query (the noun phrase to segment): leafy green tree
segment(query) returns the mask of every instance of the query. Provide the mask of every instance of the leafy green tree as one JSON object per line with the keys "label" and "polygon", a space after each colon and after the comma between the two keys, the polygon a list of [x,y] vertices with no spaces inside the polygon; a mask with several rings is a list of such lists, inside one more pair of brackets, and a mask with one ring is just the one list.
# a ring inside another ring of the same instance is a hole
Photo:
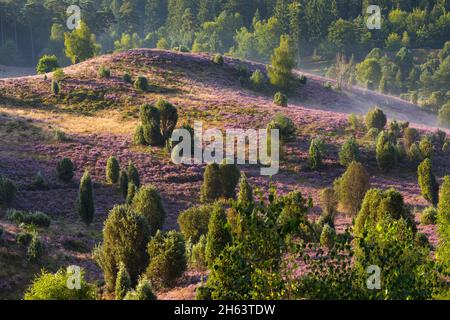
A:
{"label": "leafy green tree", "polygon": [[447,103],[443,105],[439,111],[439,117],[438,115],[439,122],[442,126],[443,125],[447,127],[450,127],[450,103]]}
{"label": "leafy green tree", "polygon": [[439,192],[439,186],[432,171],[432,165],[431,160],[427,157],[418,167],[418,182],[421,189],[422,195],[426,200],[435,206],[438,204]]}
{"label": "leafy green tree", "polygon": [[91,31],[85,22],[81,21],[79,27],[75,29],[71,32],[66,32],[64,35],[65,52],[67,57],[71,59],[72,63],[78,63],[86,60],[93,57],[98,51],[98,46],[96,43],[95,35],[91,33]]}
{"label": "leafy green tree", "polygon": [[358,36],[356,33],[355,27],[352,22],[345,20],[341,18],[331,24],[328,30],[328,39],[339,51],[343,52],[348,55],[352,53],[354,49],[355,44],[355,40]]}
{"label": "leafy green tree", "polygon": [[92,223],[95,211],[94,202],[93,190],[93,186],[90,174],[88,170],[86,170],[81,179],[80,182],[78,197],[76,207],[78,213],[82,220],[86,225],[90,225]]}
{"label": "leafy green tree", "polygon": [[59,68],[57,57],[54,55],[43,55],[40,59],[38,63],[36,68],[36,72],[39,74],[43,74],[51,72]]}
{"label": "leafy green tree", "polygon": [[171,137],[172,133],[176,126],[178,118],[177,108],[170,103],[162,99],[157,101],[155,106],[159,110],[160,116],[160,127],[162,136],[164,141],[166,141]]}
{"label": "leafy green tree", "polygon": [[354,137],[350,137],[352,138],[347,139],[344,144],[343,144],[340,152],[339,153],[339,163],[343,166],[347,167],[350,163],[354,161],[358,162],[360,159],[360,154],[359,147]]}
{"label": "leafy green tree", "polygon": [[387,122],[387,120],[386,116],[383,111],[379,108],[377,107],[373,107],[375,108],[370,109],[365,117],[366,125],[368,129],[375,128],[379,130],[383,130]]}
{"label": "leafy green tree", "polygon": [[268,72],[270,83],[274,86],[288,91],[291,87],[293,78],[292,70],[296,65],[295,57],[295,53],[293,48],[292,41],[289,36],[284,35],[280,37],[280,46],[276,48],[273,55],[271,59],[271,65],[268,69]]}
{"label": "leafy green tree", "polygon": [[356,76],[358,81],[369,89],[377,88],[379,87],[379,83],[381,79],[382,74],[382,70],[380,64],[377,59],[369,58],[357,65],[356,70]]}

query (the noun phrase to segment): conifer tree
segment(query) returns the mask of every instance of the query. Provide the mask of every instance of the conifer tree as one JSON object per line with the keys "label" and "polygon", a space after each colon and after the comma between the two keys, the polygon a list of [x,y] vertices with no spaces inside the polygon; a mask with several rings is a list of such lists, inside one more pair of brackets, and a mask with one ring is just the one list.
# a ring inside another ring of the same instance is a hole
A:
{"label": "conifer tree", "polygon": [[93,220],[93,218],[95,211],[93,193],[93,187],[89,171],[87,169],[82,177],[80,181],[78,197],[77,204],[77,209],[78,213],[83,221],[86,225],[90,225]]}
{"label": "conifer tree", "polygon": [[269,78],[272,85],[281,89],[288,90],[290,89],[293,80],[293,76],[292,71],[296,64],[295,58],[295,54],[293,46],[290,37],[286,35],[282,35],[280,38],[280,46],[276,48],[273,55],[271,59],[271,65],[268,69]]}

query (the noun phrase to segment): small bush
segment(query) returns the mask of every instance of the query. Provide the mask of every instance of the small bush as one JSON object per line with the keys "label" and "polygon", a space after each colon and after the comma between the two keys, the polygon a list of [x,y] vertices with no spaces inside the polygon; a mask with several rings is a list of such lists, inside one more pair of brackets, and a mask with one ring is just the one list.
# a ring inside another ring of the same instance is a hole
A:
{"label": "small bush", "polygon": [[266,83],[266,79],[263,73],[258,69],[255,71],[254,71],[250,78],[250,82],[254,90],[259,91],[263,89]]}
{"label": "small bush", "polygon": [[131,281],[130,276],[128,272],[124,263],[120,263],[119,266],[119,270],[117,274],[115,290],[115,299],[118,300],[122,300],[124,299],[126,294],[131,288]]}
{"label": "small bush", "polygon": [[157,298],[153,292],[152,286],[151,285],[149,281],[145,278],[141,278],[138,283],[135,290],[132,290],[127,293],[124,299],[125,300],[156,300]]}
{"label": "small bush", "polygon": [[135,130],[135,131],[134,135],[133,140],[136,145],[145,145],[146,143],[146,141],[144,135],[144,129],[143,125],[138,125]]}
{"label": "small bush", "polygon": [[286,95],[280,92],[276,92],[278,93],[275,93],[273,103],[276,105],[283,107],[287,107],[288,105],[288,99]]}
{"label": "small bush", "polygon": [[152,236],[156,234],[157,230],[161,229],[164,224],[165,219],[166,215],[165,211],[163,207],[161,198],[155,188],[151,185],[147,185],[142,187],[135,196],[133,200],[132,205],[133,209],[140,214],[145,217],[149,226],[150,234]]}
{"label": "small bush", "polygon": [[215,206],[209,205],[204,205],[202,206],[196,206],[182,212],[178,217],[178,223],[180,230],[183,235],[185,239],[190,240],[193,244],[197,243],[202,235],[206,235],[208,231],[208,226],[211,214]]}
{"label": "small bush", "polygon": [[381,131],[382,130],[383,130],[385,126],[387,121],[386,116],[383,111],[380,108],[376,107],[368,111],[366,118],[366,123],[367,129],[376,128]]}
{"label": "small bush", "polygon": [[15,238],[16,242],[20,245],[28,246],[30,243],[33,237],[33,236],[31,233],[27,232],[20,232],[16,234]]}
{"label": "small bush", "polygon": [[60,81],[65,79],[66,78],[66,74],[65,74],[63,69],[59,68],[57,68],[57,69],[53,71],[53,79],[57,81]]}
{"label": "small bush", "polygon": [[440,108],[438,116],[439,122],[442,125],[446,127],[449,127],[450,125],[450,102],[445,104]]}
{"label": "small bush", "polygon": [[430,138],[428,137],[423,137],[420,142],[419,144],[419,148],[423,157],[432,159],[434,152],[434,147],[432,142]]}
{"label": "small bush", "polygon": [[149,89],[149,85],[148,80],[146,77],[142,76],[138,76],[134,83],[134,88],[143,91],[148,91]]}
{"label": "small bush", "polygon": [[129,180],[127,172],[125,170],[121,170],[119,176],[119,190],[122,195],[124,199],[127,199],[128,188],[129,184]]}
{"label": "small bush", "polygon": [[25,293],[24,300],[95,300],[97,297],[97,291],[95,286],[86,282],[84,278],[84,271],[81,269],[81,274],[80,289],[73,290],[69,288],[67,284],[71,282],[72,273],[62,269],[54,274],[43,271],[40,275],[36,276],[31,285]]}
{"label": "small bush", "polygon": [[104,66],[101,66],[99,69],[98,74],[100,78],[110,78],[111,74],[111,73],[110,69]]}
{"label": "small bush", "polygon": [[203,271],[207,269],[206,257],[206,245],[207,241],[205,235],[202,235],[196,244],[193,245],[191,250],[191,254],[189,258],[189,264],[191,268],[201,271]]}
{"label": "small bush", "polygon": [[222,55],[218,54],[217,54],[212,57],[212,61],[214,64],[222,66],[224,63],[224,59]]}
{"label": "small bush", "polygon": [[334,247],[336,239],[336,231],[331,227],[327,224],[325,224],[322,230],[322,232],[320,238],[320,242],[321,246],[331,249]]}
{"label": "small bush", "polygon": [[426,225],[432,225],[436,223],[437,219],[437,212],[436,208],[432,207],[427,207],[422,213],[420,217],[420,220],[421,224]]}
{"label": "small bush", "polygon": [[145,274],[154,286],[161,287],[169,287],[173,285],[179,277],[183,275],[187,268],[187,263],[185,253],[185,242],[183,236],[175,231],[170,231],[166,233],[158,231],[149,244],[147,250],[150,257],[150,262]]}
{"label": "small bush", "polygon": [[58,81],[56,80],[52,80],[51,85],[51,90],[52,94],[56,96],[59,95],[60,91],[60,85]]}
{"label": "small bush", "polygon": [[38,62],[36,69],[37,74],[43,74],[51,72],[59,68],[58,63],[57,57],[54,55],[43,55]]}
{"label": "small bush", "polygon": [[299,83],[305,85],[307,84],[307,77],[305,75],[301,75],[299,78]]}
{"label": "small bush", "polygon": [[164,144],[163,136],[161,130],[161,111],[157,107],[147,104],[143,104],[145,105],[141,106],[140,116],[142,124],[142,131],[145,144],[152,146],[160,146]]}
{"label": "small bush", "polygon": [[220,170],[219,165],[215,163],[213,163],[206,166],[203,179],[203,183],[200,190],[201,196],[201,202],[210,202],[219,199],[222,194],[222,190]]}
{"label": "small bush", "polygon": [[318,139],[312,139],[310,144],[309,153],[308,164],[310,169],[315,170],[319,170],[322,165],[322,160],[324,152],[324,144],[322,140],[317,138]]}
{"label": "small bush", "polygon": [[130,74],[126,72],[126,73],[123,74],[122,79],[125,83],[132,83],[132,78]]}
{"label": "small bush", "polygon": [[70,140],[70,139],[64,131],[57,129],[56,128],[53,132],[54,140],[58,141],[59,142],[65,142]]}
{"label": "small bush", "polygon": [[159,111],[160,123],[160,127],[162,138],[164,142],[168,140],[171,137],[172,133],[176,126],[178,119],[178,115],[177,108],[169,102],[163,99],[159,99],[155,106]]}
{"label": "small bush", "polygon": [[329,226],[334,227],[334,222],[337,212],[338,199],[335,190],[331,188],[326,188],[321,191],[320,196],[320,203],[322,210],[322,217],[321,221],[324,223],[328,224]]}
{"label": "small bush", "polygon": [[14,199],[15,196],[17,192],[17,187],[15,183],[11,180],[1,175],[0,176],[0,205],[10,205]]}
{"label": "small bush", "polygon": [[366,139],[373,141],[375,141],[378,137],[380,133],[380,130],[376,128],[372,128],[368,130],[365,136]]}
{"label": "small bush", "polygon": [[74,166],[71,160],[67,158],[63,158],[62,160],[58,162],[56,170],[58,178],[62,180],[67,182],[71,180],[73,178],[74,174]]}
{"label": "small bush", "polygon": [[118,161],[115,157],[111,156],[107,161],[106,170],[106,174],[107,182],[114,184],[118,183],[120,171],[120,166]]}
{"label": "small bush", "polygon": [[419,163],[423,160],[423,156],[420,150],[419,144],[417,143],[413,143],[408,151],[407,155],[410,162],[417,165]]}
{"label": "small bush", "polygon": [[421,189],[422,195],[425,199],[433,205],[436,206],[438,203],[439,190],[439,186],[432,171],[432,165],[431,160],[427,157],[418,167],[418,183]]}
{"label": "small bush", "polygon": [[47,214],[38,211],[34,212],[28,211],[22,211],[14,209],[8,210],[6,215],[8,220],[12,221],[19,225],[19,224],[34,225],[40,227],[48,228],[51,223],[51,218]]}
{"label": "small bush", "polygon": [[360,161],[360,153],[358,145],[355,138],[351,137],[352,138],[347,139],[343,145],[339,154],[339,163],[343,166],[347,167],[351,162],[356,161],[356,162]]}
{"label": "small bush", "polygon": [[219,166],[219,171],[221,183],[221,196],[226,199],[235,198],[236,194],[236,187],[239,181],[240,175],[240,171],[237,165],[232,163],[227,165],[226,160],[221,164]]}
{"label": "small bush", "polygon": [[358,116],[357,116],[353,113],[349,116],[348,120],[350,128],[354,131],[358,131],[364,128],[363,120],[362,117]]}
{"label": "small bush", "polygon": [[206,249],[206,260],[209,266],[212,266],[213,262],[220,254],[223,250],[232,240],[231,236],[227,222],[227,216],[223,208],[216,206],[213,211],[209,222],[208,229]]}
{"label": "small bush", "polygon": [[90,173],[86,170],[82,177],[80,181],[78,196],[76,207],[78,213],[82,220],[86,225],[90,225],[92,223],[95,211],[93,193],[93,185],[91,179]]}
{"label": "small bush", "polygon": [[129,162],[127,168],[128,177],[130,182],[133,182],[136,187],[139,188],[140,186],[140,179],[138,171],[135,165],[130,161]]}
{"label": "small bush", "polygon": [[251,185],[248,183],[247,178],[244,172],[242,172],[241,175],[239,183],[239,192],[237,198],[238,203],[240,204],[244,204],[249,205],[253,203],[253,191]]}
{"label": "small bush", "polygon": [[294,136],[296,129],[294,124],[292,120],[288,117],[282,114],[276,114],[272,119],[268,125],[267,129],[278,129],[279,131],[279,136],[281,140],[288,140]]}
{"label": "small bush", "polygon": [[128,187],[126,200],[125,203],[131,205],[135,196],[138,191],[138,189],[135,184],[132,181],[128,183]]}
{"label": "small bush", "polygon": [[395,146],[393,144],[391,139],[388,134],[383,130],[379,135],[377,139],[376,148],[376,159],[379,167],[381,171],[386,172],[390,171],[395,165],[397,161],[397,154]]}
{"label": "small bush", "polygon": [[34,262],[40,260],[44,253],[45,248],[43,243],[39,236],[35,233],[32,237],[31,241],[28,246],[27,251],[27,257],[29,261]]}

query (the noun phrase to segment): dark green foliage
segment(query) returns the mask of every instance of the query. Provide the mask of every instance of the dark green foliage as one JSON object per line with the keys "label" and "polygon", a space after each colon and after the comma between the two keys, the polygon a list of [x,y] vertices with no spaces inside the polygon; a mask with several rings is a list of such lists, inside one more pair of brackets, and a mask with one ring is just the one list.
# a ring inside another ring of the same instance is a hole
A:
{"label": "dark green foliage", "polygon": [[163,142],[163,138],[161,132],[160,125],[160,121],[161,117],[159,109],[151,105],[146,104],[141,107],[141,111],[140,116],[142,124],[142,128],[144,140],[145,140],[146,144],[153,146],[160,146]]}
{"label": "dark green foliage", "polygon": [[163,140],[166,141],[171,137],[172,133],[176,126],[178,119],[178,115],[176,107],[170,103],[162,99],[157,101],[156,106],[160,113],[160,128]]}
{"label": "dark green foliage", "polygon": [[358,212],[365,194],[369,187],[369,175],[363,165],[357,162],[352,162],[348,167],[345,173],[338,179],[334,183],[334,187],[340,203],[344,210],[346,210],[348,214],[355,216]]}
{"label": "dark green foliage", "polygon": [[138,125],[135,130],[135,131],[134,135],[133,140],[136,145],[145,145],[146,143],[146,141],[144,135],[144,126],[142,125]]}
{"label": "dark green foliage", "polygon": [[421,224],[426,225],[432,225],[436,223],[437,217],[437,211],[435,207],[427,207],[422,213],[420,217],[420,220]]}
{"label": "dark green foliage", "polygon": [[324,144],[322,140],[318,138],[314,139],[312,139],[310,144],[309,153],[308,164],[310,169],[315,170],[319,170],[322,165],[322,160],[324,152]]}
{"label": "dark green foliage", "polygon": [[439,118],[438,116],[439,122],[440,124],[447,127],[450,127],[450,102],[445,104],[444,104],[439,111]]}
{"label": "dark green foliage", "polygon": [[335,244],[336,238],[336,231],[331,227],[327,224],[326,223],[323,227],[322,232],[320,238],[320,242],[321,246],[325,247],[329,249],[332,249]]}
{"label": "dark green foliage", "polygon": [[135,196],[138,191],[138,189],[135,184],[132,181],[128,183],[128,186],[126,199],[125,203],[131,205]]}
{"label": "dark green foliage", "polygon": [[17,243],[20,245],[28,246],[31,241],[33,236],[31,233],[27,232],[21,232],[17,233],[15,238]]}
{"label": "dark green foliage", "polygon": [[133,85],[135,89],[137,89],[143,91],[147,91],[149,90],[149,86],[148,79],[144,76],[138,76]]}
{"label": "dark green foliage", "polygon": [[241,175],[239,183],[239,192],[237,198],[238,203],[239,203],[243,205],[251,205],[253,202],[253,193],[252,186],[248,183],[247,178],[244,172],[242,172]]}
{"label": "dark green foliage", "polygon": [[418,167],[418,182],[421,189],[422,195],[426,200],[435,206],[438,204],[439,190],[439,186],[432,171],[432,165],[431,160],[427,157]]}
{"label": "dark green foliage", "polygon": [[317,237],[308,220],[307,215],[309,207],[310,207],[308,203],[309,199],[304,198],[302,194],[298,191],[293,191],[285,195],[278,197],[276,202],[280,207],[278,216],[276,222],[280,235],[297,235],[305,241],[315,241]]}
{"label": "dark green foliage", "polygon": [[129,180],[127,172],[125,170],[121,170],[120,172],[119,179],[119,190],[122,195],[124,199],[127,199],[127,195],[128,191]]}
{"label": "dark green foliage", "polygon": [[126,73],[123,74],[122,79],[125,83],[132,83],[132,78],[130,74],[126,72]]}
{"label": "dark green foliage", "polygon": [[343,166],[347,167],[350,163],[354,161],[358,162],[360,159],[360,154],[359,147],[354,137],[350,137],[352,138],[347,139],[343,145],[339,154],[339,163]]}
{"label": "dark green foliage", "polygon": [[78,197],[76,207],[78,213],[82,220],[86,225],[90,225],[92,223],[95,211],[94,202],[93,191],[93,187],[89,171],[86,170],[82,177],[80,181]]}
{"label": "dark green foliage", "polygon": [[59,95],[60,91],[60,85],[58,81],[56,80],[52,80],[51,85],[51,90],[52,94],[56,96]]}
{"label": "dark green foliage", "polygon": [[120,167],[118,160],[114,157],[112,156],[107,160],[106,171],[106,177],[108,182],[114,184],[115,184],[119,181]]}
{"label": "dark green foliage", "polygon": [[44,253],[45,249],[45,248],[44,244],[41,239],[36,232],[32,237],[31,241],[28,246],[27,251],[27,259],[32,262],[36,262],[40,260]]}
{"label": "dark green foliage", "polygon": [[109,78],[111,76],[111,72],[110,69],[104,66],[101,66],[99,69],[98,74],[100,78]]}
{"label": "dark green foliage", "polygon": [[286,116],[282,114],[276,114],[272,119],[267,128],[270,129],[278,129],[279,131],[279,136],[281,140],[288,140],[294,136],[296,129],[294,124],[292,120]]}
{"label": "dark green foliage", "polygon": [[254,90],[259,91],[263,89],[266,83],[266,79],[263,73],[258,69],[254,71],[250,78],[250,82]]}
{"label": "dark green foliage", "polygon": [[200,192],[200,197],[202,202],[210,202],[219,199],[222,194],[222,190],[220,170],[219,165],[215,163],[207,165],[205,169],[203,181]]}
{"label": "dark green foliage", "polygon": [[145,274],[154,286],[161,287],[171,287],[181,275],[186,271],[187,263],[185,253],[185,242],[183,236],[175,231],[170,231],[166,233],[158,231],[149,244],[147,250],[150,257],[150,262]]}
{"label": "dark green foliage", "polygon": [[206,246],[207,242],[206,237],[205,235],[202,235],[199,239],[197,243],[192,246],[191,253],[189,259],[189,266],[194,269],[202,271],[207,269],[206,256]]}
{"label": "dark green foliage", "polygon": [[161,229],[164,224],[165,219],[166,215],[164,208],[162,204],[162,200],[158,193],[154,187],[150,185],[146,185],[139,189],[138,193],[135,196],[132,203],[132,206],[135,211],[145,217],[149,227],[151,237],[156,234],[157,230]]}
{"label": "dark green foliage", "polygon": [[107,287],[109,291],[114,291],[120,262],[123,262],[130,276],[132,284],[136,284],[138,277],[146,268],[148,261],[148,256],[146,250],[150,236],[148,222],[142,214],[137,213],[128,206],[123,205],[121,206],[116,206],[110,211],[103,228],[103,242],[94,251],[93,255],[96,262],[102,269]]}
{"label": "dark green foliage", "polygon": [[417,129],[408,127],[408,128],[405,129],[403,133],[403,140],[405,144],[406,149],[409,150],[412,144],[416,142],[419,136]]}
{"label": "dark green foliage", "polygon": [[63,269],[61,269],[54,274],[44,271],[35,277],[32,283],[25,293],[24,300],[96,300],[97,296],[97,290],[95,286],[87,282],[84,278],[84,270],[81,270],[81,274],[80,289],[73,290],[69,288],[67,284],[70,283],[73,274]]}
{"label": "dark green foliage", "polygon": [[391,137],[383,130],[379,135],[377,139],[376,148],[376,159],[379,167],[381,171],[386,172],[390,171],[396,164],[397,160],[397,154],[395,146],[393,145]]}
{"label": "dark green foliage", "polygon": [[0,205],[7,205],[11,204],[17,192],[17,187],[15,183],[11,180],[5,177],[0,174]]}
{"label": "dark green foliage", "polygon": [[57,57],[54,55],[43,55],[40,59],[37,65],[36,70],[37,74],[43,74],[51,72],[55,70],[59,67]]}
{"label": "dark green foliage", "polygon": [[138,171],[135,165],[130,161],[129,162],[127,168],[128,177],[130,182],[133,182],[136,187],[139,188],[140,186],[140,179]]}
{"label": "dark green foliage", "polygon": [[283,89],[288,90],[292,87],[293,78],[292,71],[296,64],[295,57],[292,40],[289,36],[282,35],[280,39],[280,46],[274,50],[271,60],[271,65],[268,69],[268,71],[270,82],[273,86]]}
{"label": "dark green foliage", "polygon": [[415,226],[414,217],[404,202],[403,196],[399,192],[394,189],[391,189],[384,191],[377,189],[370,189],[366,194],[360,210],[356,218],[354,229],[355,236],[362,236],[365,227],[369,226],[374,226],[386,217],[396,220],[402,219],[407,223],[409,227],[415,230]]}
{"label": "dark green foliage", "polygon": [[450,176],[445,176],[440,190],[438,210],[437,221],[439,239],[439,243],[436,256],[438,262],[445,267],[447,272],[450,272]]}
{"label": "dark green foliage", "polygon": [[157,298],[153,292],[153,289],[149,281],[145,278],[141,278],[138,283],[135,290],[132,290],[127,293],[124,299],[125,300],[156,300]]}
{"label": "dark green foliage", "polygon": [[34,212],[28,211],[22,211],[14,209],[9,209],[6,214],[7,219],[14,222],[18,225],[20,224],[33,225],[40,227],[48,228],[51,223],[51,218],[47,214],[38,211]]}
{"label": "dark green foliage", "polygon": [[33,186],[39,189],[42,189],[46,187],[47,185],[44,177],[40,171],[36,174],[36,175],[33,182]]}
{"label": "dark green foliage", "polygon": [[232,164],[227,164],[225,159],[223,163],[219,165],[219,171],[222,191],[221,192],[221,196],[226,199],[235,198],[236,194],[235,190],[240,178],[240,171],[236,164],[230,163]]}
{"label": "dark green foliage", "polygon": [[320,196],[320,203],[322,210],[322,214],[319,220],[322,224],[327,224],[331,227],[334,227],[334,223],[337,212],[338,198],[336,193],[333,188],[326,188],[321,191]]}
{"label": "dark green foliage", "polygon": [[67,182],[71,180],[73,178],[74,174],[74,169],[75,171],[74,165],[71,160],[67,158],[63,158],[62,160],[58,162],[56,169],[57,174],[58,178],[62,180]]}
{"label": "dark green foliage", "polygon": [[288,99],[286,95],[281,92],[277,92],[276,94],[275,92],[273,103],[274,101],[274,104],[279,106],[286,107],[288,106]]}
{"label": "dark green foliage", "polygon": [[380,108],[376,107],[369,110],[369,111],[366,116],[366,125],[368,129],[375,128],[376,128],[381,131],[382,130],[383,130],[385,126],[387,121],[386,116],[383,111]]}
{"label": "dark green foliage", "polygon": [[416,165],[422,161],[423,160],[423,156],[420,150],[419,144],[416,142],[417,143],[413,143],[408,151],[407,155],[410,162]]}
{"label": "dark green foliage", "polygon": [[119,270],[117,274],[115,289],[115,299],[118,300],[122,300],[124,299],[126,294],[131,288],[131,281],[130,276],[128,272],[124,263],[120,263],[119,266]]}
{"label": "dark green foliage", "polygon": [[222,66],[224,63],[224,59],[222,55],[218,54],[217,54],[212,57],[212,62],[217,65]]}
{"label": "dark green foliage", "polygon": [[419,144],[419,148],[423,157],[432,159],[434,152],[434,146],[430,138],[428,137],[423,137],[420,142]]}
{"label": "dark green foliage", "polygon": [[196,244],[199,240],[202,235],[206,235],[208,232],[208,227],[211,213],[216,207],[212,205],[204,205],[202,206],[196,206],[182,212],[178,217],[178,224],[180,228],[181,233],[183,234],[184,238],[191,241],[191,243]]}
{"label": "dark green foliage", "polygon": [[210,218],[208,228],[206,250],[206,260],[209,266],[212,266],[216,258],[218,258],[221,253],[224,249],[232,240],[231,236],[227,222],[227,217],[224,209],[219,206],[215,206]]}

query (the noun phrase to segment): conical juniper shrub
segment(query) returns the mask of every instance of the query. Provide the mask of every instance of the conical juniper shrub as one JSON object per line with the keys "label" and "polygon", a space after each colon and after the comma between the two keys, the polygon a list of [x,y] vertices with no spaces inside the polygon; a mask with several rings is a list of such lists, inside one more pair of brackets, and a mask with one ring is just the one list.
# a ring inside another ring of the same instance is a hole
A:
{"label": "conical juniper shrub", "polygon": [[106,170],[106,174],[107,182],[114,184],[118,182],[119,179],[120,167],[118,160],[115,157],[111,156],[107,161]]}
{"label": "conical juniper shrub", "polygon": [[439,186],[432,171],[432,165],[431,160],[427,157],[418,167],[418,182],[421,189],[422,197],[434,206],[437,206],[439,198]]}
{"label": "conical juniper shrub", "polygon": [[120,172],[119,179],[119,190],[122,195],[124,198],[125,199],[127,198],[128,188],[129,181],[127,172],[125,170],[121,170]]}
{"label": "conical juniper shrub", "polygon": [[141,187],[135,196],[132,202],[132,206],[134,210],[145,217],[149,226],[150,234],[151,236],[155,235],[157,231],[163,227],[166,215],[162,202],[162,200],[160,196],[154,187],[150,185],[145,186]]}
{"label": "conical juniper shrub", "polygon": [[224,163],[220,164],[219,168],[220,178],[222,189],[222,196],[227,199],[235,198],[236,194],[236,187],[239,181],[240,171],[236,164],[231,163],[229,164],[225,163],[226,161],[224,159]]}
{"label": "conical juniper shrub", "polygon": [[78,197],[77,204],[77,209],[78,213],[82,220],[86,225],[90,225],[92,223],[95,211],[93,193],[93,187],[89,171],[86,170],[81,179],[80,182]]}
{"label": "conical juniper shrub", "polygon": [[171,137],[172,133],[176,126],[178,119],[178,113],[176,107],[170,103],[162,99],[161,99],[156,102],[156,107],[160,112],[160,126],[162,137],[164,142],[168,140]]}
{"label": "conical juniper shrub", "polygon": [[201,202],[212,202],[220,198],[222,194],[222,190],[220,170],[219,165],[215,163],[207,165],[205,169],[203,183],[200,190],[201,196]]}
{"label": "conical juniper shrub", "polygon": [[66,158],[63,158],[62,160],[58,162],[56,169],[57,174],[58,178],[62,180],[67,182],[71,180],[73,177],[75,168],[73,163],[70,159]]}
{"label": "conical juniper shrub", "polygon": [[138,171],[135,165],[130,161],[129,161],[127,169],[129,181],[134,183],[134,184],[138,189],[140,186],[140,179]]}

